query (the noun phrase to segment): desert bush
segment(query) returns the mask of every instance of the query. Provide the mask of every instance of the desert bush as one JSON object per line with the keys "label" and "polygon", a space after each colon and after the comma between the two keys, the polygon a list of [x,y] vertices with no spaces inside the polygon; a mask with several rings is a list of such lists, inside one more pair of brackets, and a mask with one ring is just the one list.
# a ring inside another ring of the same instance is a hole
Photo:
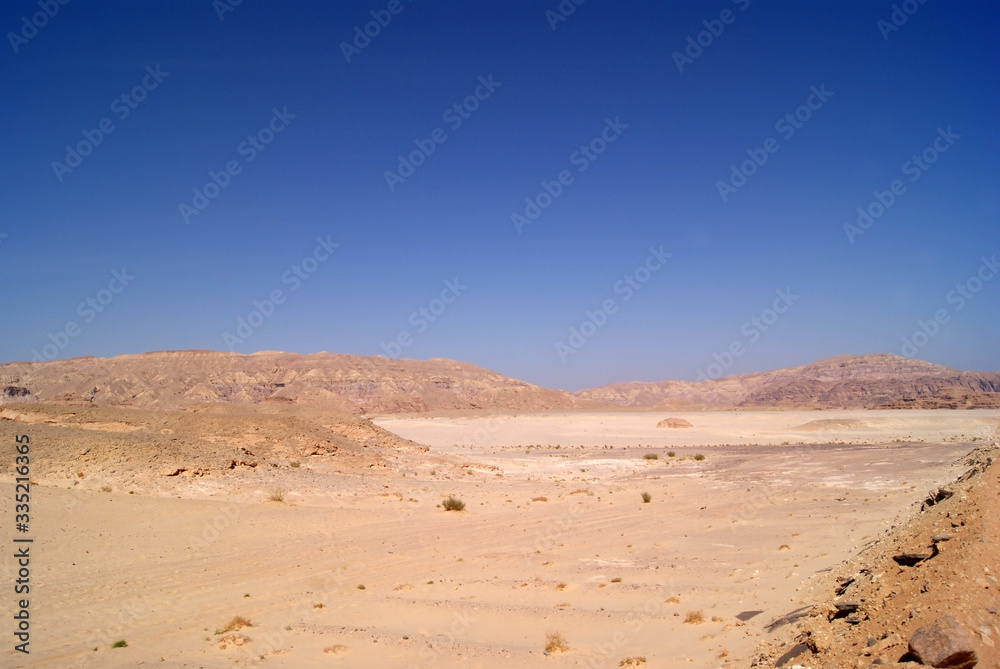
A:
{"label": "desert bush", "polygon": [[109,486],[105,485],[100,488],[100,492],[108,493],[112,492],[112,488]]}
{"label": "desert bush", "polygon": [[546,634],[546,642],[545,651],[549,653],[558,652],[564,652],[569,650],[568,644],[562,634],[556,631],[548,631]]}
{"label": "desert bush", "polygon": [[113,643],[111,647],[114,648],[120,648],[127,647],[127,642],[123,639],[117,641]]}
{"label": "desert bush", "polygon": [[699,461],[701,461],[705,459],[705,455],[701,454],[698,454],[694,455],[694,460]]}
{"label": "desert bush", "polygon": [[278,488],[271,491],[269,495],[269,501],[276,502],[283,502],[284,500],[285,493],[282,489]]}
{"label": "desert bush", "polygon": [[668,457],[672,458],[676,456],[676,452],[672,451],[670,451],[667,453]]}
{"label": "desert bush", "polygon": [[700,611],[690,611],[685,615],[684,623],[689,624],[701,624],[704,620],[704,614]]}
{"label": "desert bush", "polygon": [[642,499],[644,503],[648,503],[651,501],[651,497],[650,493],[644,491],[641,495]]}
{"label": "desert bush", "polygon": [[240,630],[245,627],[252,627],[253,625],[251,621],[242,616],[234,616],[227,624],[215,632],[216,635],[220,635]]}
{"label": "desert bush", "polygon": [[654,453],[648,453],[643,456],[647,460],[658,460],[658,454]]}
{"label": "desert bush", "polygon": [[465,503],[459,499],[453,496],[450,496],[442,502],[442,507],[447,511],[462,511],[465,507]]}

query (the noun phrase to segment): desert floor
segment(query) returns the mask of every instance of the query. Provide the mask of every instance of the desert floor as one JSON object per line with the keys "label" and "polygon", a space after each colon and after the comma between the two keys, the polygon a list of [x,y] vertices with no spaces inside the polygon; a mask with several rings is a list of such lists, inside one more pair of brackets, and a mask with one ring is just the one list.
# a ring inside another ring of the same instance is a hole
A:
{"label": "desert floor", "polygon": [[[814,581],[912,513],[925,492],[961,473],[954,462],[984,440],[996,440],[1000,411],[788,411],[673,414],[629,413],[379,418],[376,424],[432,449],[399,453],[378,467],[342,466],[329,456],[278,469],[266,479],[174,476],[147,485],[114,466],[107,470],[108,492],[52,475],[32,484],[31,656],[12,651],[15,564],[10,542],[0,565],[4,583],[0,612],[8,627],[0,664],[15,667],[516,667],[616,667],[631,657],[650,667],[743,667],[773,620],[815,602]],[[5,463],[0,482],[0,516],[13,531],[14,472]],[[680,430],[654,427],[669,415],[688,419],[695,427]],[[466,502],[465,510],[451,513],[438,506],[450,494]],[[562,635],[566,649],[544,653],[549,633]],[[236,615],[254,626],[215,634]],[[268,500],[280,488],[284,501]]]}

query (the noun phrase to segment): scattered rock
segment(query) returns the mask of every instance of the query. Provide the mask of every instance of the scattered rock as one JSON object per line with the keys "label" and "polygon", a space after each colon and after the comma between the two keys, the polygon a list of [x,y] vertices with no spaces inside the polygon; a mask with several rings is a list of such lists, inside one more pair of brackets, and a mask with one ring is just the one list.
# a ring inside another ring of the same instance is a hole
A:
{"label": "scattered rock", "polygon": [[961,626],[956,619],[950,616],[945,616],[938,619],[935,623],[919,628],[909,640],[909,653],[921,663],[937,668],[958,669],[970,669],[976,666],[978,659],[975,651],[970,644],[969,640]]}

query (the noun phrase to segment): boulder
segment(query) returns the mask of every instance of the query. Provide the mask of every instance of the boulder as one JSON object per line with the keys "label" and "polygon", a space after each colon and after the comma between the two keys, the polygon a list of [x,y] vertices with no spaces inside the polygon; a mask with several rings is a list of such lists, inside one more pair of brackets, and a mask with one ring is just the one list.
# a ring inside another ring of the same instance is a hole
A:
{"label": "boulder", "polygon": [[656,427],[660,428],[664,427],[671,428],[690,428],[694,426],[687,420],[679,418],[668,418],[659,422]]}
{"label": "boulder", "polygon": [[909,653],[922,664],[941,669],[970,669],[976,666],[978,660],[977,655],[963,629],[956,619],[950,616],[943,616],[933,623],[920,628],[913,634],[909,641]]}

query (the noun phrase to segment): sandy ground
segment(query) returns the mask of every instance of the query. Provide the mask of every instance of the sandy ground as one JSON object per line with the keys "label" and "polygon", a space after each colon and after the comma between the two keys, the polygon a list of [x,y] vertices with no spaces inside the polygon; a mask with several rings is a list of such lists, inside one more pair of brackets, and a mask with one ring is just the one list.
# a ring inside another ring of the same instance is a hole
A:
{"label": "sandy ground", "polygon": [[[811,576],[833,568],[910,515],[925,492],[959,473],[954,461],[997,430],[999,412],[795,412],[670,414],[693,422],[691,430],[654,428],[661,415],[631,413],[380,419],[378,425],[431,447],[431,452],[406,451],[388,458],[383,468],[346,468],[317,458],[270,477],[267,485],[230,485],[227,478],[169,479],[171,487],[111,486],[111,493],[43,478],[31,486],[31,656],[15,653],[11,639],[17,569],[12,550],[3,551],[0,614],[10,627],[0,664],[15,667],[445,667],[615,667],[630,657],[651,667],[745,667],[768,622],[828,595],[810,590]],[[14,474],[5,462],[0,484],[0,517],[13,529]],[[467,504],[463,512],[446,512],[437,504],[452,493]],[[547,633],[561,634],[568,648],[545,655]],[[245,616],[254,626],[216,635],[234,616]],[[816,420],[848,421],[841,423],[794,429]],[[267,501],[277,484],[284,501]]]}

